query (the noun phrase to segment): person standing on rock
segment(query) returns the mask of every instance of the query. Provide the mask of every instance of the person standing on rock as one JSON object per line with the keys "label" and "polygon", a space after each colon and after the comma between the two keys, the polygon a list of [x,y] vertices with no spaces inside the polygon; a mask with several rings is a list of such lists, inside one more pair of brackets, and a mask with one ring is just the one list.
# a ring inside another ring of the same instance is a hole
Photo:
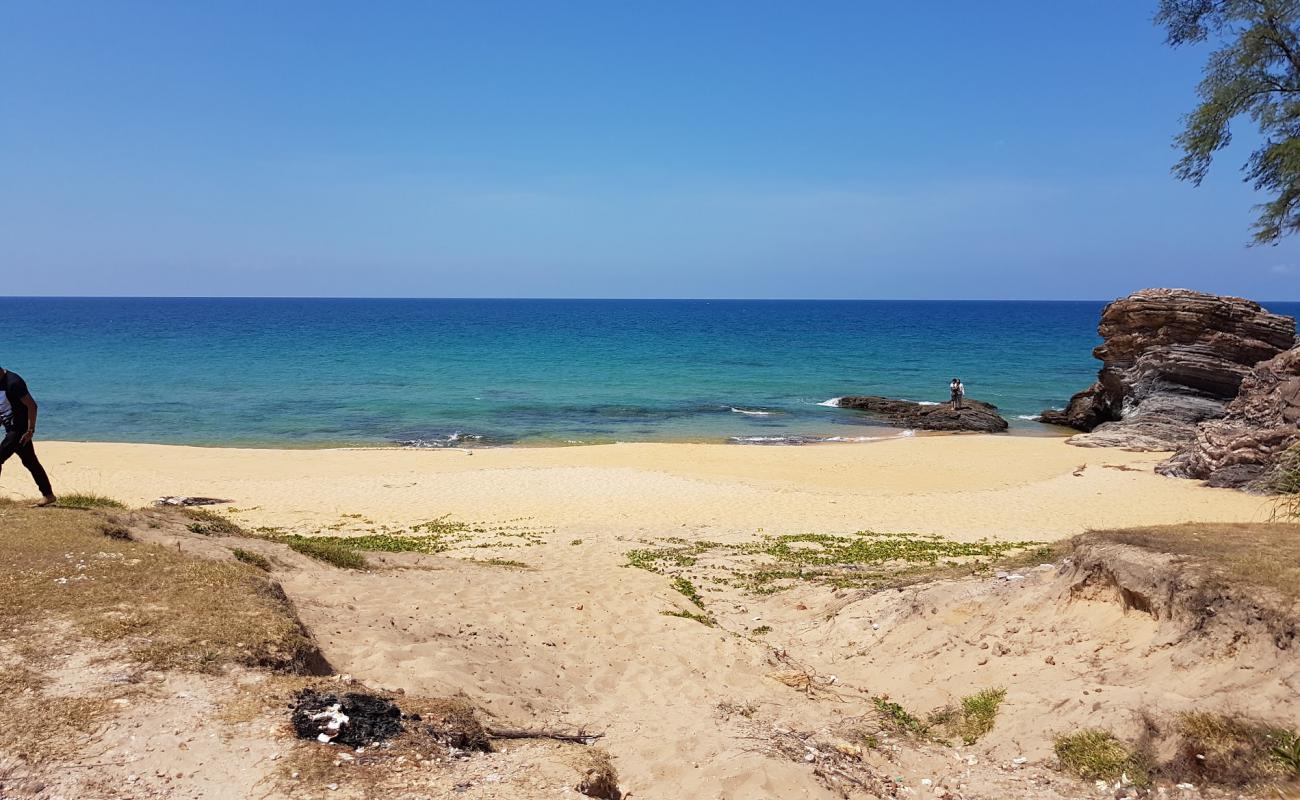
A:
{"label": "person standing on rock", "polygon": [[38,407],[31,395],[24,380],[14,372],[0,368],[0,423],[3,427],[3,437],[0,441],[0,468],[10,456],[17,454],[21,462],[32,475],[42,496],[42,500],[36,504],[39,508],[57,502],[48,477],[37,457],[32,442],[36,429]]}
{"label": "person standing on rock", "polygon": [[965,392],[964,386],[962,382],[959,378],[954,377],[950,383],[951,404],[954,409],[961,409],[963,406],[963,400]]}

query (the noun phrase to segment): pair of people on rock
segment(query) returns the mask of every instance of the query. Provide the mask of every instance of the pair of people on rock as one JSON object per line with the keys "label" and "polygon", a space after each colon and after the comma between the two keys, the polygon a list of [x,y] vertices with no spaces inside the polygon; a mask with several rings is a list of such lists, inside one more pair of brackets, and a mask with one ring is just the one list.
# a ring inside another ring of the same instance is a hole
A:
{"label": "pair of people on rock", "polygon": [[954,377],[950,383],[951,404],[954,409],[962,409],[965,392],[965,386],[959,378]]}

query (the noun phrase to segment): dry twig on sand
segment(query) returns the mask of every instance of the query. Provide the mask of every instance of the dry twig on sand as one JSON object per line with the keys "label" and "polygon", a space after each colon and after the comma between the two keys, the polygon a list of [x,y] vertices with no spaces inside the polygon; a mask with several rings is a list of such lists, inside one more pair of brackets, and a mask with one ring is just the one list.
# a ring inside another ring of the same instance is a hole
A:
{"label": "dry twig on sand", "polygon": [[487,728],[488,737],[495,739],[545,739],[589,745],[604,737],[604,733],[587,733],[583,728],[573,733],[568,733],[547,729],[501,729]]}

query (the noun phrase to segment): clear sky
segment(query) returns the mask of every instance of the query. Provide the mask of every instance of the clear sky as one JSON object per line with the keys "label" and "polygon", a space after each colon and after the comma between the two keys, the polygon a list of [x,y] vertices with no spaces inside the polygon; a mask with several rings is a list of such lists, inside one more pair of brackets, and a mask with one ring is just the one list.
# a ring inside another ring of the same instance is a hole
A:
{"label": "clear sky", "polygon": [[1174,285],[1276,300],[1300,298],[1300,241],[1247,249],[1254,197],[1237,172],[1254,140],[1246,123],[1200,189],[1170,177],[1180,116],[1190,110],[1206,49],[1170,50],[1151,21],[1155,0],[935,2],[700,0],[464,2],[84,2],[0,0],[0,294],[388,296],[894,298],[1109,298],[1151,285]]}

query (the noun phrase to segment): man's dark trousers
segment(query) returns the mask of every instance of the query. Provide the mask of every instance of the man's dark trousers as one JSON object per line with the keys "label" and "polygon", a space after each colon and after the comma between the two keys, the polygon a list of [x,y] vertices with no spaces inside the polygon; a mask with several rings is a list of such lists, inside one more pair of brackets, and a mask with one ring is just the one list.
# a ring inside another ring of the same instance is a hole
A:
{"label": "man's dark trousers", "polygon": [[35,481],[39,490],[44,497],[53,497],[53,491],[48,476],[38,459],[31,441],[24,445],[19,443],[24,432],[16,429],[5,431],[3,439],[0,443],[0,468],[12,455],[17,454],[22,464],[28,469]]}

